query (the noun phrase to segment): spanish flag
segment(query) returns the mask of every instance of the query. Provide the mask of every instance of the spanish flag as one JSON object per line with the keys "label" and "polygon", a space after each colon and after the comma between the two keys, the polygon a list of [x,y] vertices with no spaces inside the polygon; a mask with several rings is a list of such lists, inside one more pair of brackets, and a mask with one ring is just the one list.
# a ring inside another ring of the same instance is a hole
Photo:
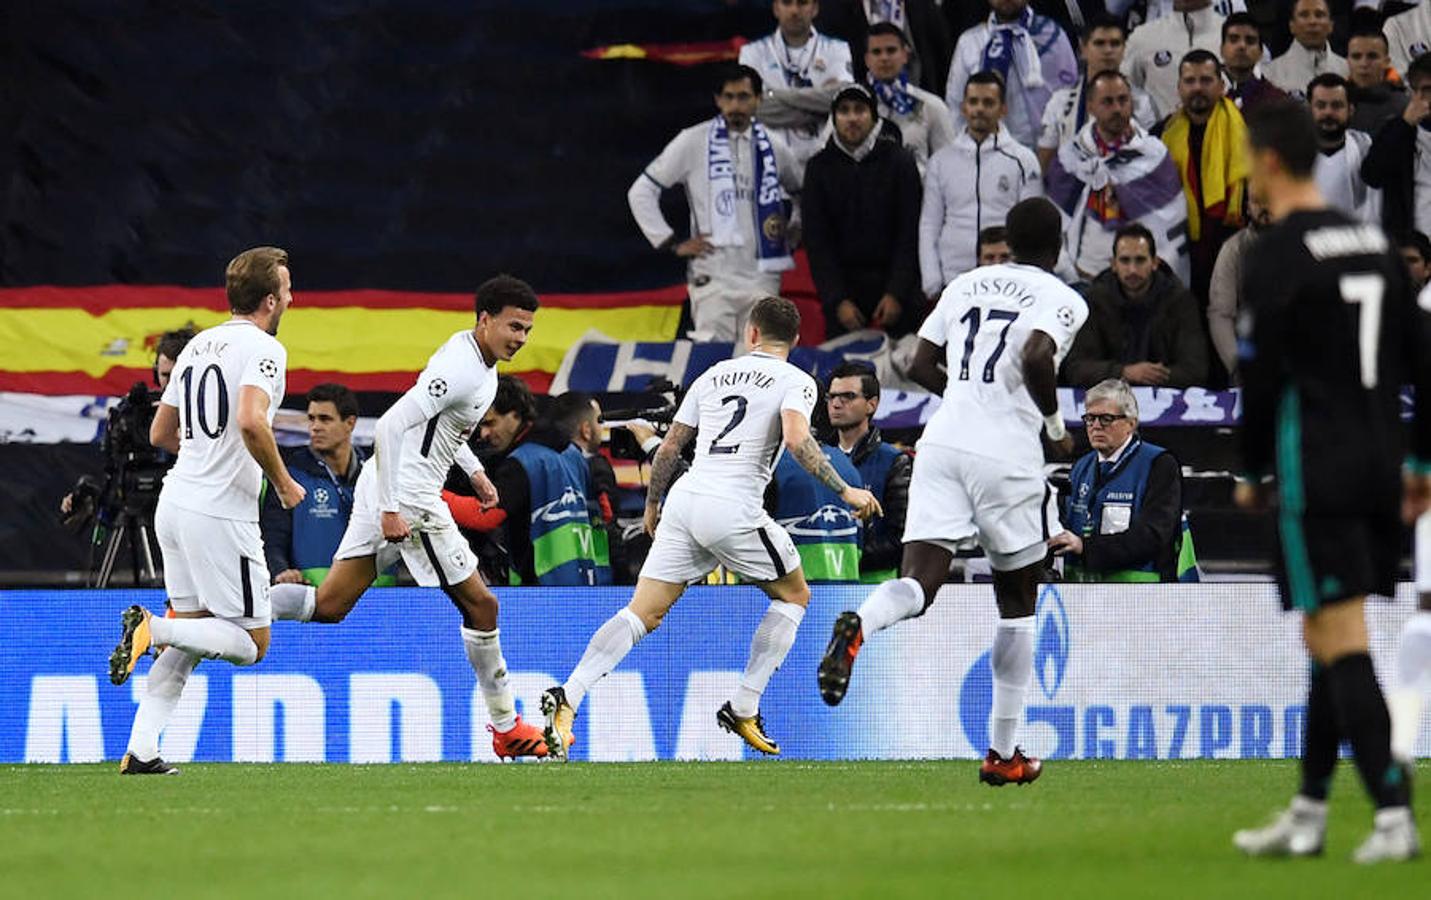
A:
{"label": "spanish flag", "polygon": [[[191,324],[202,329],[229,319],[223,288],[106,285],[90,287],[0,287],[0,390],[44,394],[120,395],[137,380],[148,380],[157,340],[164,332]],[[359,391],[405,391],[440,344],[454,332],[474,327],[474,295],[373,290],[299,291],[282,320],[279,337],[289,351],[288,390],[297,393],[331,380]],[[679,285],[655,290],[605,294],[543,294],[530,341],[512,362],[502,364],[502,370],[522,376],[537,391],[545,391],[569,347],[592,329],[619,340],[667,341],[675,338],[686,287]]]}

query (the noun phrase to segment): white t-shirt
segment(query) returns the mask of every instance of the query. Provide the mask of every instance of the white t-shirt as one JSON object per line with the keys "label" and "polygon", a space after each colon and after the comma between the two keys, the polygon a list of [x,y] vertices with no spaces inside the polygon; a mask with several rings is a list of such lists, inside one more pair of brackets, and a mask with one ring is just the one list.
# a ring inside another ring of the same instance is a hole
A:
{"label": "white t-shirt", "polygon": [[759,351],[721,362],[704,372],[688,390],[673,420],[698,429],[693,467],[671,489],[721,499],[721,506],[712,508],[712,515],[759,516],[763,509],[764,493],[783,448],[782,410],[790,409],[809,419],[819,395],[813,377],[787,362]]}
{"label": "white t-shirt", "polygon": [[160,402],[178,409],[180,445],[177,461],[164,478],[162,499],[181,508],[225,519],[258,522],[262,469],[245,447],[236,421],[241,386],[256,386],[269,396],[267,416],[270,425],[286,393],[286,349],[272,336],[248,320],[234,319],[197,334],[180,353]]}
{"label": "white t-shirt", "polygon": [[1055,369],[1061,363],[1089,312],[1081,297],[1052,274],[1032,266],[1010,263],[979,268],[961,275],[946,287],[937,305],[918,332],[920,338],[946,348],[948,380],[941,405],[931,417],[919,442],[968,451],[988,458],[1006,460],[1018,469],[1038,468],[1044,461],[1039,437],[1044,419],[1025,387],[1021,362],[1024,346],[1034,330],[1044,332],[1056,342]]}
{"label": "white t-shirt", "polygon": [[[411,427],[404,433],[398,463],[396,492],[394,498],[401,507],[440,512],[445,509],[440,494],[458,450],[465,444],[493,401],[498,385],[498,370],[486,363],[470,329],[453,335],[433,355],[406,396],[416,403],[427,417],[425,424]],[[374,465],[375,475],[383,470]]]}

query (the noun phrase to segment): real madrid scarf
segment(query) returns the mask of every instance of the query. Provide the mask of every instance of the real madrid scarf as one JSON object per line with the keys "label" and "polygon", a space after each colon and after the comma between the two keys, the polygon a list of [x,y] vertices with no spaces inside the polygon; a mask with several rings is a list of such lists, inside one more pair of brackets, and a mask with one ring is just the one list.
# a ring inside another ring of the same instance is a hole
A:
{"label": "real madrid scarf", "polygon": [[[1247,132],[1244,119],[1231,100],[1224,97],[1217,102],[1206,125],[1200,161],[1190,161],[1190,137],[1192,124],[1184,112],[1180,111],[1172,116],[1162,136],[1163,143],[1167,146],[1181,177],[1188,210],[1188,235],[1194,242],[1200,238],[1203,213],[1233,227],[1242,223],[1246,180],[1251,171],[1246,151]],[[1196,191],[1200,186],[1201,209]]]}
{"label": "real madrid scarf", "polygon": [[1020,82],[1024,88],[1038,88],[1044,85],[1040,52],[1048,49],[1060,35],[1056,23],[1052,20],[1035,14],[1032,9],[1026,9],[1019,19],[1012,23],[999,22],[992,12],[988,21],[990,32],[989,39],[983,52],[981,70],[996,71],[1004,81],[1006,94],[1009,86],[1009,73],[1016,59],[1015,44],[1022,43],[1025,68],[1020,74]]}
{"label": "real madrid scarf", "polygon": [[909,91],[909,79],[906,72],[901,71],[897,79],[890,81],[882,81],[875,78],[872,74],[867,77],[870,86],[881,104],[893,111],[896,115],[905,116],[910,115],[915,107],[916,100]]}
{"label": "real madrid scarf", "polygon": [[[751,124],[755,184],[754,211],[756,255],[759,271],[776,272],[791,269],[794,264],[785,240],[786,222],[785,195],[780,183],[775,153],[768,131],[758,121]],[[712,230],[711,243],[718,247],[745,246],[746,237],[740,234],[737,206],[738,200],[728,127],[722,115],[712,119],[708,137],[708,176]]]}

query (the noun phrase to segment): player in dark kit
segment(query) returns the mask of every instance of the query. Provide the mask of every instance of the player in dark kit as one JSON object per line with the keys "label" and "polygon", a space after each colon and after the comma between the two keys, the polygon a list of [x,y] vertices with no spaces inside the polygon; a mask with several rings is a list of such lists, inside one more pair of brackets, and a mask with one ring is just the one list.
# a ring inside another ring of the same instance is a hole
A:
{"label": "player in dark kit", "polygon": [[[1244,387],[1242,428],[1245,472],[1235,495],[1245,509],[1275,506],[1280,550],[1279,584],[1285,609],[1303,612],[1303,635],[1311,660],[1301,787],[1288,809],[1267,827],[1236,832],[1235,846],[1252,856],[1307,856],[1321,853],[1325,836],[1328,790],[1342,740],[1349,741],[1364,784],[1376,807],[1375,830],[1353,854],[1358,863],[1411,859],[1420,849],[1410,806],[1410,769],[1392,760],[1388,711],[1369,657],[1364,605],[1367,594],[1393,595],[1400,551],[1403,445],[1399,395],[1403,383],[1418,387],[1414,450],[1419,459],[1431,459],[1431,420],[1427,314],[1419,308],[1396,248],[1380,230],[1327,207],[1313,180],[1317,129],[1304,106],[1288,102],[1261,107],[1248,117],[1253,157],[1252,187],[1276,221],[1249,256],[1243,289],[1251,308],[1242,326]],[[1417,473],[1406,479],[1408,513],[1425,509],[1427,479]],[[1261,480],[1275,474],[1275,489]]]}

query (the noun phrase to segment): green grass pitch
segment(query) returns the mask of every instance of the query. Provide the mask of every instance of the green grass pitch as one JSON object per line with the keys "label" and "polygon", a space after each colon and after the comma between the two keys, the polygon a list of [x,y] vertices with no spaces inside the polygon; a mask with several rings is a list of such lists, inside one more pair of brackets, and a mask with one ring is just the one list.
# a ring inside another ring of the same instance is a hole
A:
{"label": "green grass pitch", "polygon": [[[976,783],[976,763],[965,761],[825,763],[764,761],[744,764],[302,765],[187,765],[179,777],[120,778],[113,765],[0,767],[0,895],[13,898],[132,896],[197,898],[242,896],[340,898],[443,897],[764,897],[923,896],[1031,898],[1118,897],[1431,897],[1431,873],[1425,860],[1362,870],[1347,856],[1370,828],[1370,811],[1349,760],[1339,767],[1326,857],[1317,860],[1257,861],[1242,859],[1229,844],[1232,830],[1258,823],[1287,800],[1295,784],[1294,762],[1052,762],[1037,785],[992,789]],[[1431,821],[1423,799],[1418,819]]]}

